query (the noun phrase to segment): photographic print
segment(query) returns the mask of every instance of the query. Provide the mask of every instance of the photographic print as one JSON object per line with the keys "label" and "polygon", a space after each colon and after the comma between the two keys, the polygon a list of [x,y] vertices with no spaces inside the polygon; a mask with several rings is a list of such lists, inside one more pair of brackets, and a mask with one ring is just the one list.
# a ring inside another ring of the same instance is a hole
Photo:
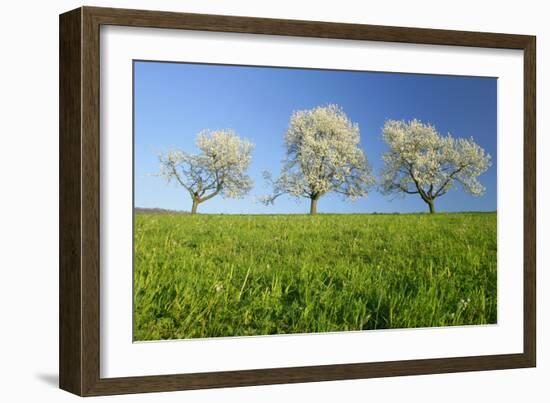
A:
{"label": "photographic print", "polygon": [[536,367],[536,36],[513,34],[91,7],[80,7],[59,15],[59,172],[59,388],[80,396],[91,396],[522,368]]}
{"label": "photographic print", "polygon": [[133,64],[134,174],[134,341],[484,325],[497,324],[497,78],[485,77],[204,64],[135,60]]}

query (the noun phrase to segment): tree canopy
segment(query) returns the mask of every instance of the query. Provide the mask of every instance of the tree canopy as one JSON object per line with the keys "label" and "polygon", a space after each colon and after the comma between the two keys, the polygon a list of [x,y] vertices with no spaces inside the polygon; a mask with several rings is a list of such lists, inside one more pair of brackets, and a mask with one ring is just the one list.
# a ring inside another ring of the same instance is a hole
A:
{"label": "tree canopy", "polygon": [[475,196],[483,195],[485,189],[477,178],[491,166],[491,157],[473,139],[455,138],[450,134],[443,136],[439,134],[434,126],[415,119],[409,122],[392,120],[386,121],[382,131],[383,138],[389,147],[389,151],[383,154],[384,167],[382,172],[381,185],[383,192],[387,194],[418,194],[428,205],[431,213],[435,212],[434,201],[445,194],[455,186],[460,185],[463,190]]}
{"label": "tree canopy", "polygon": [[291,116],[289,127],[285,135],[286,154],[280,176],[274,180],[268,172],[263,175],[273,184],[273,194],[262,199],[265,204],[273,203],[277,197],[283,194],[311,199],[310,213],[315,214],[317,210],[317,200],[328,192],[338,193],[351,200],[367,196],[369,187],[375,182],[365,154],[360,147],[360,133],[358,125],[352,122],[339,106],[332,104],[325,106],[321,106],[308,110],[295,111]]}
{"label": "tree canopy", "polygon": [[210,131],[206,129],[197,135],[196,144],[201,153],[197,154],[190,154],[179,149],[173,149],[159,155],[160,164],[161,166],[159,176],[166,178],[168,182],[175,181],[187,190],[193,202],[191,212],[196,213],[199,204],[219,195],[226,198],[241,198],[251,190],[253,182],[246,172],[251,162],[251,156],[254,145],[248,141],[240,138],[232,129]]}

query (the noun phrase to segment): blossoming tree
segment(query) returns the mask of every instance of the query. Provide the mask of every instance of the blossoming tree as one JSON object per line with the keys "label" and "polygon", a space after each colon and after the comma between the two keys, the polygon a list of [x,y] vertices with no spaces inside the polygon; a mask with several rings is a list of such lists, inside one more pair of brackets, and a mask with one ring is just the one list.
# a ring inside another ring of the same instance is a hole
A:
{"label": "blossoming tree", "polygon": [[341,108],[336,105],[330,105],[294,112],[291,117],[289,127],[285,135],[286,155],[280,175],[277,179],[272,179],[271,174],[267,172],[263,175],[273,186],[273,194],[262,198],[265,204],[273,203],[277,197],[283,194],[310,199],[310,214],[316,214],[318,200],[327,193],[332,192],[338,193],[349,199],[355,199],[366,196],[368,189],[374,182],[367,159],[360,147],[360,135],[358,125],[350,120]]}
{"label": "blossoming tree", "polygon": [[382,190],[387,194],[418,194],[428,206],[431,214],[435,212],[434,201],[444,195],[451,189],[457,185],[461,186],[463,190],[475,196],[480,196],[486,191],[477,178],[491,166],[491,157],[472,139],[454,138],[449,134],[445,136],[440,135],[432,125],[423,123],[416,119],[408,122],[391,120],[386,121],[382,131],[383,137],[390,150],[383,155],[384,166],[382,174]]}
{"label": "blossoming tree", "polygon": [[158,156],[162,167],[158,176],[164,177],[169,183],[173,180],[187,190],[192,200],[191,214],[195,214],[199,204],[211,199],[218,195],[228,198],[240,198],[249,192],[252,187],[252,179],[245,173],[251,162],[251,155],[254,145],[246,140],[239,138],[233,130],[222,130],[210,131],[206,130],[198,134],[196,144],[200,151],[200,154],[192,155],[176,148]]}

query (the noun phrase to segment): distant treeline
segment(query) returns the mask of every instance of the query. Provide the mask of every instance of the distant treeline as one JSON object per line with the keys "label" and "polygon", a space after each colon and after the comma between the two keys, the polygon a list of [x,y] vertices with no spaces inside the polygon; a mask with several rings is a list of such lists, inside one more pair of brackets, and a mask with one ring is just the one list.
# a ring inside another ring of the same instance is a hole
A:
{"label": "distant treeline", "polygon": [[185,211],[174,210],[158,208],[149,208],[135,207],[133,211],[137,214],[189,214],[189,212]]}
{"label": "distant treeline", "polygon": [[[137,214],[180,214],[185,215],[191,213],[188,211],[174,210],[158,208],[149,208],[135,207],[133,211]],[[424,214],[424,212],[378,212],[365,213],[318,213],[321,215],[404,215],[411,214],[409,215]],[[260,215],[264,216],[289,215],[302,215],[305,213],[283,213],[279,214],[267,213],[255,213],[251,214],[241,213],[215,213],[212,215]],[[490,213],[497,214],[496,209],[491,211],[471,211],[449,212],[443,212],[440,214],[485,214]]]}

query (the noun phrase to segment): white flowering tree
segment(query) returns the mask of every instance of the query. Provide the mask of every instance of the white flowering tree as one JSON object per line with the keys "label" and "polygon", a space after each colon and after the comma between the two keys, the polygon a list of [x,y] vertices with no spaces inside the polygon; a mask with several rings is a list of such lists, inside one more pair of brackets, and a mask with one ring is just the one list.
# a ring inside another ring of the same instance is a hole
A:
{"label": "white flowering tree", "polygon": [[263,176],[273,185],[273,194],[262,198],[264,204],[271,204],[282,194],[310,199],[310,214],[316,214],[318,200],[327,193],[334,192],[353,200],[367,195],[368,188],[375,182],[367,159],[360,147],[360,138],[359,127],[348,118],[341,108],[336,105],[329,105],[308,110],[297,111],[292,114],[289,126],[285,136],[286,155],[280,176],[276,179],[272,178],[270,173],[266,172]]}
{"label": "white flowering tree", "polygon": [[384,166],[382,174],[382,191],[387,194],[418,194],[428,206],[430,213],[435,213],[434,203],[436,199],[446,194],[449,190],[458,185],[465,191],[475,196],[480,196],[486,191],[477,178],[491,166],[491,157],[472,139],[454,138],[449,134],[445,136],[440,135],[432,125],[423,123],[416,119],[408,122],[391,120],[386,121],[382,131],[383,137],[390,150],[383,155]]}
{"label": "white flowering tree", "polygon": [[249,192],[252,187],[252,179],[245,173],[251,162],[251,155],[254,145],[246,140],[240,138],[231,130],[221,130],[211,131],[205,130],[197,135],[196,144],[200,151],[200,154],[193,155],[178,149],[174,149],[159,155],[161,167],[158,176],[164,177],[168,182],[175,181],[187,190],[192,200],[191,214],[195,214],[199,204],[211,199],[218,195],[228,198],[240,198]]}

